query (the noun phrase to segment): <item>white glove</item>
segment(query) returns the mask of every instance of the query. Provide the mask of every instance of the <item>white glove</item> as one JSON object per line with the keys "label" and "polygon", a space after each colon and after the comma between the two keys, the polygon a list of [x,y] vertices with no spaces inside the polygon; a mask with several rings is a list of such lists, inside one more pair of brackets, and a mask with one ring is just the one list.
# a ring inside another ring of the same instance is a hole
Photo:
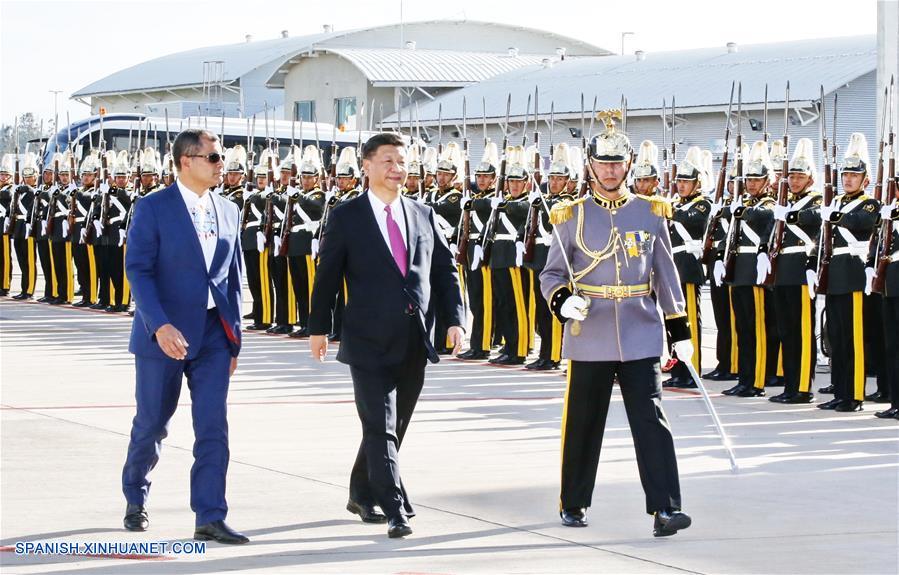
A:
{"label": "white glove", "polygon": [[262,232],[258,231],[256,233],[256,238],[259,251],[262,252],[266,243],[266,237]]}
{"label": "white glove", "polygon": [[587,301],[583,298],[576,295],[571,295],[563,303],[560,310],[561,316],[578,321],[582,321],[586,319],[587,315]]}
{"label": "white glove", "polygon": [[451,252],[454,256],[459,254],[459,250],[458,252],[458,247],[455,243],[451,243],[449,247]]}
{"label": "white glove", "polygon": [[722,203],[716,202],[712,202],[711,205],[710,214],[709,218],[714,217],[719,213],[720,213],[723,208],[723,201]]}
{"label": "white glove", "polygon": [[525,249],[524,243],[519,241],[515,243],[516,253],[516,267],[520,267],[523,262],[523,257]]}
{"label": "white glove", "polygon": [[822,205],[821,210],[821,216],[824,221],[828,221],[833,213],[837,211],[838,208],[834,205]]}
{"label": "white glove", "polygon": [[102,224],[99,220],[95,220],[93,223],[96,233],[97,236],[101,236],[103,231],[102,228]]}
{"label": "white glove", "polygon": [[673,348],[678,360],[686,363],[691,361],[695,351],[691,340],[690,339],[678,341],[673,343]]}
{"label": "white glove", "polygon": [[469,268],[473,271],[477,270],[483,258],[483,249],[480,244],[476,244],[474,248],[473,257]]}
{"label": "white glove", "polygon": [[99,187],[100,194],[101,193],[106,193],[108,192],[110,188],[107,182],[104,181]]}
{"label": "white glove", "polygon": [[807,286],[810,298],[814,300],[816,295],[816,291],[818,284],[818,278],[817,274],[815,270],[806,270],[806,276]]}
{"label": "white glove", "polygon": [[757,255],[757,284],[763,284],[771,270],[771,263],[767,253],[762,252]]}
{"label": "white glove", "polygon": [[778,204],[773,207],[774,218],[775,220],[785,222],[787,215],[790,211],[790,208],[787,206],[782,206]]}
{"label": "white glove", "polygon": [[83,227],[80,231],[80,235],[79,240],[81,244],[85,244],[86,242],[87,229]]}
{"label": "white glove", "polygon": [[118,247],[120,247],[124,244],[126,237],[126,232],[120,228],[119,232],[119,236]]}
{"label": "white glove", "polygon": [[69,230],[68,221],[67,219],[63,219],[61,223],[62,236],[64,237],[64,238],[68,236]]}
{"label": "white glove", "polygon": [[326,192],[325,197],[325,202],[328,203],[336,194],[336,193],[333,189]]}
{"label": "white glove", "polygon": [[895,207],[891,204],[886,204],[881,207],[880,212],[880,216],[882,220],[886,220],[890,219],[892,211]]}
{"label": "white glove", "polygon": [[280,250],[281,240],[280,235],[275,235],[273,241],[273,245],[274,255],[277,255]]}
{"label": "white glove", "polygon": [[529,194],[527,200],[528,198],[528,203],[532,203],[536,200],[542,198],[542,194],[539,189],[533,189]]}
{"label": "white glove", "polygon": [[4,217],[3,220],[2,225],[2,229],[4,233],[8,229],[9,225],[9,217]]}
{"label": "white glove", "polygon": [[69,193],[77,189],[77,187],[74,182],[70,182],[65,191],[68,193]]}
{"label": "white glove", "polygon": [[319,248],[320,244],[318,238],[313,238],[311,242],[311,256],[313,259],[317,258],[319,252]]}
{"label": "white glove", "polygon": [[492,209],[496,209],[500,204],[502,202],[502,198],[497,197],[493,197],[492,199],[491,197],[490,204]]}
{"label": "white glove", "polygon": [[715,282],[716,286],[720,287],[722,285],[725,272],[725,269],[723,261],[717,260],[714,265],[713,272],[713,278]]}
{"label": "white glove", "polygon": [[300,190],[293,186],[288,186],[288,187],[286,191],[288,196],[293,196],[298,195],[300,194]]}
{"label": "white glove", "polygon": [[25,238],[30,237],[31,229],[31,225],[27,223],[25,225]]}
{"label": "white glove", "polygon": [[873,282],[875,275],[875,270],[870,267],[866,267],[865,269],[866,283],[864,291],[865,295],[870,295],[872,292]]}
{"label": "white glove", "polygon": [[46,235],[47,231],[47,221],[45,220],[41,220],[41,232],[40,232],[42,236]]}

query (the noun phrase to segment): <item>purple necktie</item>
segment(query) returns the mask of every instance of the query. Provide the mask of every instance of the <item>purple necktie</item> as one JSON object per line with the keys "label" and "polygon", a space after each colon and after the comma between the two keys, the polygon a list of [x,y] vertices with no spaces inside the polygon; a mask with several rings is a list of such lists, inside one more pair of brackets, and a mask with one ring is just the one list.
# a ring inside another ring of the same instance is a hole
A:
{"label": "purple necktie", "polygon": [[393,257],[402,275],[405,276],[407,271],[407,252],[404,240],[398,225],[393,218],[390,206],[385,206],[386,216],[386,222],[391,249]]}

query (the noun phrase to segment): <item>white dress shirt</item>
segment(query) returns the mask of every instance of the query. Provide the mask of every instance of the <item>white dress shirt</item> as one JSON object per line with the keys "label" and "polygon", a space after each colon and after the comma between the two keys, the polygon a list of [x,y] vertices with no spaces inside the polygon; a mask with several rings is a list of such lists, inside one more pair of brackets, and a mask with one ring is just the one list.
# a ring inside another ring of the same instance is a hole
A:
{"label": "white dress shirt", "polygon": [[[370,189],[367,194],[380,231],[389,250],[392,254],[392,248],[389,237],[387,226],[387,214],[385,210],[387,204],[381,201]],[[405,222],[405,217],[400,194],[390,204],[392,217],[399,227],[405,244],[408,251],[408,243],[407,232]]]}
{"label": "white dress shirt", "polygon": [[[207,271],[209,271],[215,251],[217,242],[218,230],[216,215],[211,195],[207,190],[201,197],[187,187],[178,179],[177,184],[189,215],[193,223],[203,254]],[[211,288],[208,290],[207,309],[212,309],[216,305],[212,296]]]}

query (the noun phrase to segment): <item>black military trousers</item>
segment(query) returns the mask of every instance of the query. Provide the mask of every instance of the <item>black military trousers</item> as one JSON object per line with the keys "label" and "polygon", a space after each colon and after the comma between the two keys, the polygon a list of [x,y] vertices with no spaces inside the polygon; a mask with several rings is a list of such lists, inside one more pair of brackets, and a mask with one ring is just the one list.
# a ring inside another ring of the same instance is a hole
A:
{"label": "black military trousers", "polygon": [[493,282],[492,270],[487,266],[483,266],[476,270],[466,270],[466,284],[468,295],[469,307],[472,318],[472,328],[470,338],[470,349],[478,351],[490,351],[494,329]]}
{"label": "black military trousers", "polygon": [[740,335],[738,354],[738,372],[740,385],[764,389],[766,378],[775,376],[777,371],[779,344],[774,309],[773,298],[769,290],[756,286],[735,286],[730,290],[736,330]]}
{"label": "black military trousers", "polygon": [[415,516],[414,510],[400,476],[398,454],[424,383],[424,373],[427,359],[417,318],[410,316],[409,327],[409,345],[403,362],[393,366],[364,367],[350,365],[357,412],[362,424],[363,436],[351,474],[349,493],[352,500],[361,504],[378,504],[388,517],[400,515]]}
{"label": "black military trousers", "polygon": [[0,290],[5,294],[11,289],[12,267],[12,245],[10,237],[6,234],[2,234],[2,242],[0,242],[0,272],[2,272],[2,278],[0,278]]}
{"label": "black military trousers", "polygon": [[296,317],[296,308],[294,295],[290,286],[290,278],[287,257],[274,255],[272,251],[269,251],[269,256],[268,263],[273,285],[275,298],[274,310],[275,314],[274,318],[275,322],[278,326],[292,325]]}
{"label": "black military trousers", "polygon": [[882,319],[883,315],[882,298],[880,294],[873,293],[863,296],[865,363],[866,375],[876,377],[877,391],[888,395],[889,391],[885,371],[885,344],[882,331]]}
{"label": "black military trousers", "polygon": [[36,279],[36,272],[35,257],[36,251],[34,238],[24,238],[18,237],[13,240],[13,244],[16,254],[18,266],[21,274],[20,283],[21,294],[34,295]]}
{"label": "black military trousers", "polygon": [[827,318],[827,331],[831,347],[831,381],[833,385],[836,399],[863,401],[865,392],[865,362],[863,293],[859,291],[847,294],[827,295],[825,299]]}
{"label": "black military trousers", "polygon": [[66,302],[71,303],[74,297],[74,283],[72,254],[71,250],[72,246],[71,242],[67,240],[50,240],[51,257],[53,258],[53,267],[57,297],[62,299]]}
{"label": "black military trousers", "polygon": [[533,291],[535,299],[536,332],[540,337],[539,358],[556,362],[561,361],[561,354],[563,327],[556,317],[550,310],[547,302],[543,296],[539,276],[539,270],[534,270],[533,278],[534,286]]}
{"label": "black military trousers", "polygon": [[782,358],[785,386],[784,392],[791,395],[800,392],[809,393],[814,379],[817,354],[815,339],[815,302],[809,295],[806,285],[775,286],[773,293],[777,328],[782,348]]}
{"label": "black military trousers", "polygon": [[310,254],[294,256],[287,256],[292,294],[295,302],[296,312],[296,316],[290,315],[291,318],[298,317],[298,322],[300,326],[304,327],[308,326],[308,322],[311,299],[311,289],[314,284],[315,263]]}
{"label": "black military trousers", "polygon": [[96,244],[93,246],[98,279],[98,294],[97,303],[106,306],[110,306],[111,276],[111,247],[103,244]]}
{"label": "black military trousers", "polygon": [[77,229],[73,235],[72,255],[75,266],[75,272],[79,287],[82,293],[82,300],[87,302],[96,303],[97,293],[97,273],[93,250],[93,246],[80,243]]}
{"label": "black military trousers", "polygon": [[711,301],[716,328],[716,356],[717,364],[716,369],[726,373],[737,373],[738,369],[737,335],[734,324],[731,306],[731,288],[727,285],[718,286],[712,281],[710,287]]}
{"label": "black military trousers", "polygon": [[605,361],[596,362],[570,361],[568,368],[568,384],[562,413],[562,464],[561,509],[590,507],[591,503],[614,380],[617,376],[635,448],[639,473],[646,498],[646,512],[651,514],[666,509],[681,509],[681,500],[677,462],[671,430],[661,404],[661,373],[658,357],[623,362]]}
{"label": "black military trousers", "polygon": [[[682,283],[681,285],[685,300],[685,304],[688,320],[690,324],[691,334],[691,339],[694,349],[694,353],[691,362],[698,375],[700,373],[701,365],[701,343],[702,323],[700,307],[700,302],[701,286],[693,283]],[[692,377],[688,369],[678,357],[678,363],[672,368],[671,373],[672,377],[687,381],[692,381]]]}
{"label": "black military trousers", "polygon": [[124,270],[124,252],[123,247],[114,244],[107,246],[106,252],[109,280],[110,288],[109,299],[110,305],[120,306],[127,303],[126,296]]}
{"label": "black military trousers", "polygon": [[257,325],[266,325],[272,323],[272,307],[273,291],[271,279],[269,272],[269,249],[265,248],[262,253],[254,249],[243,251],[244,261],[248,285],[252,299],[253,322]]}
{"label": "black military trousers", "polygon": [[892,407],[899,407],[899,296],[883,297],[882,302],[885,354],[885,360],[884,370],[886,375]]}
{"label": "black military trousers", "polygon": [[56,297],[56,292],[55,279],[53,271],[53,265],[50,248],[50,243],[48,239],[37,239],[36,244],[38,257],[42,274],[45,280],[44,293],[44,297],[49,298]]}
{"label": "black military trousers", "polygon": [[501,336],[504,342],[502,353],[515,357],[526,357],[529,351],[528,287],[529,275],[525,269],[518,267],[493,269],[494,304],[496,309],[496,330]]}

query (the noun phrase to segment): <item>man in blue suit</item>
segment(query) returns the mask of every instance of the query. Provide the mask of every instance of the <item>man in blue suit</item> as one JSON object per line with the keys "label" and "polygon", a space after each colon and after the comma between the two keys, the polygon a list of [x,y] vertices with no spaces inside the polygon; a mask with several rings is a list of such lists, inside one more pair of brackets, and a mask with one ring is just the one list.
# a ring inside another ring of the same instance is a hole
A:
{"label": "man in blue suit", "polygon": [[179,134],[171,148],[178,171],[178,181],[161,191],[147,196],[136,207],[128,237],[126,272],[137,304],[128,351],[135,355],[136,379],[136,408],[122,481],[127,504],[124,526],[131,531],[145,531],[149,525],[145,505],[151,484],[147,477],[158,461],[162,441],[167,435],[168,423],[177,406],[184,375],[190,391],[195,438],[191,476],[191,507],[197,516],[194,538],[236,544],[249,540],[226,525],[225,481],[229,457],[226,405],[230,376],[235,370],[240,349],[241,289],[242,276],[238,210],[233,203],[208,190],[221,181],[223,166],[222,151],[217,138],[211,131],[189,129]]}
{"label": "man in blue suit", "polygon": [[[393,538],[412,534],[407,518],[415,514],[400,477],[397,454],[423,385],[426,361],[440,361],[431,341],[436,316],[448,327],[448,335],[457,354],[462,343],[464,315],[458,275],[451,253],[442,234],[438,230],[432,208],[400,195],[406,176],[404,143],[398,135],[385,133],[371,137],[362,148],[363,163],[370,185],[366,193],[333,209],[321,240],[320,259],[314,284],[309,325],[311,351],[315,359],[325,359],[335,299],[345,279],[348,293],[337,360],[350,365],[357,410],[363,427],[363,438],[350,479],[350,499],[346,508],[369,523],[389,522],[388,535]],[[383,514],[374,510],[377,503]]]}

